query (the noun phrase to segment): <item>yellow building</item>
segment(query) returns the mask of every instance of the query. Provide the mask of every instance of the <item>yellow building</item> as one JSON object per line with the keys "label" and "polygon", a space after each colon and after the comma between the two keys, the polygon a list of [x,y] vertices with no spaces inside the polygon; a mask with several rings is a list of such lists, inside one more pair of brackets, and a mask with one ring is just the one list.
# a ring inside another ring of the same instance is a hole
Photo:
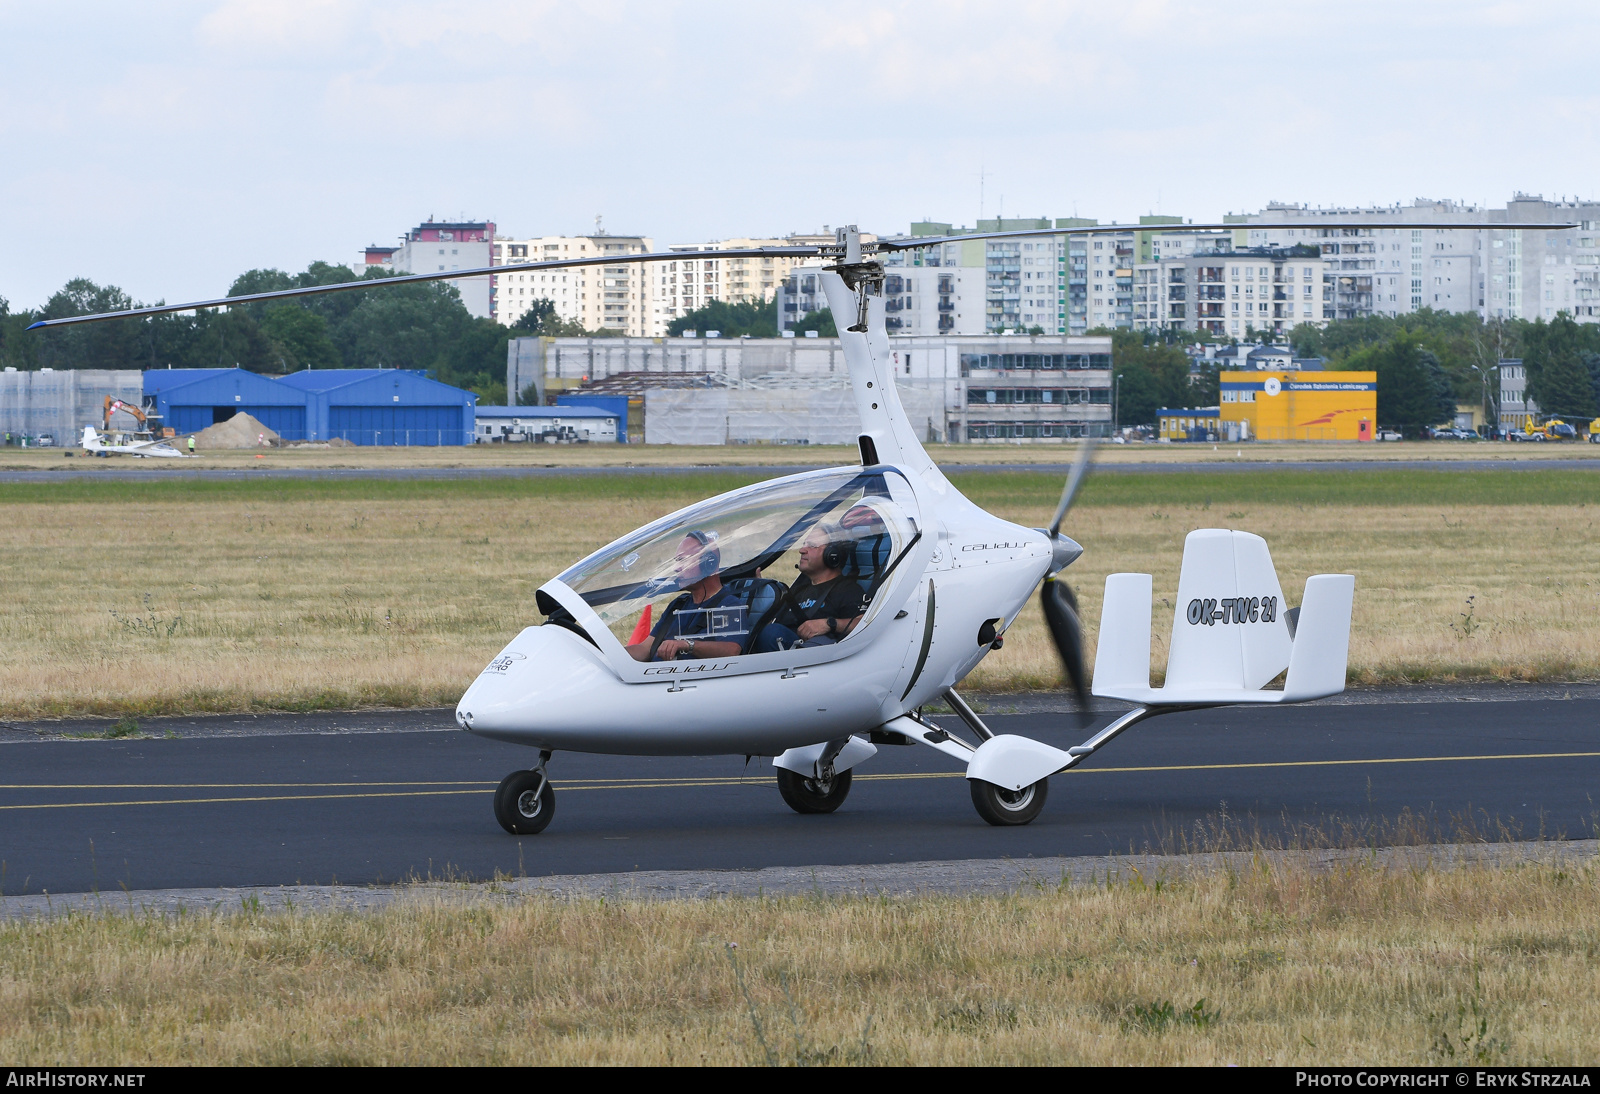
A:
{"label": "yellow building", "polygon": [[1219,434],[1219,407],[1203,408],[1162,408],[1158,410],[1158,437],[1163,440],[1174,441],[1193,441],[1238,440],[1237,430],[1232,438]]}
{"label": "yellow building", "polygon": [[1220,373],[1220,431],[1230,439],[1293,440],[1373,440],[1376,429],[1376,372],[1342,371],[1265,371],[1225,371]]}

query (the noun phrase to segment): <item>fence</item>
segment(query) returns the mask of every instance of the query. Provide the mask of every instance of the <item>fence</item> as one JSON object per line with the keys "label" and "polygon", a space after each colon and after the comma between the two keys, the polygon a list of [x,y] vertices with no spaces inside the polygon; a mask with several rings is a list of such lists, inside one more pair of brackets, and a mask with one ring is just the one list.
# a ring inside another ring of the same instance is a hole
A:
{"label": "fence", "polygon": [[413,429],[367,430],[337,429],[332,436],[362,446],[429,447],[473,444],[475,437],[474,430],[448,429]]}

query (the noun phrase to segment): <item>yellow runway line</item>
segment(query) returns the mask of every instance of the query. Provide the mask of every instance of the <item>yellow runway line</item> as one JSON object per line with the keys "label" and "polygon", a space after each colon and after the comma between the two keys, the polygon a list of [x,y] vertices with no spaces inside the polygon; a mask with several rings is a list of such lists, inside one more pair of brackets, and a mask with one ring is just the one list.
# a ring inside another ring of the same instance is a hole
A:
{"label": "yellow runway line", "polygon": [[[420,783],[235,784],[117,784],[111,787],[69,784],[14,784],[0,787],[13,790],[73,789],[88,790],[115,788],[138,789],[197,789],[282,787],[407,786],[466,786],[470,788],[446,790],[399,790],[370,793],[274,795],[0,805],[3,811],[44,809],[288,801],[333,800],[444,796],[489,793],[491,784],[461,781]],[[1258,763],[1087,768],[1073,769],[1080,773],[1122,773],[1260,769],[1305,767],[1600,757],[1600,751],[1575,752],[1263,762]],[[589,780],[554,783],[562,791],[710,788],[733,786],[767,787],[765,780],[725,777],[700,778]],[[965,777],[959,772],[869,774],[860,776],[861,781],[898,781]]]}

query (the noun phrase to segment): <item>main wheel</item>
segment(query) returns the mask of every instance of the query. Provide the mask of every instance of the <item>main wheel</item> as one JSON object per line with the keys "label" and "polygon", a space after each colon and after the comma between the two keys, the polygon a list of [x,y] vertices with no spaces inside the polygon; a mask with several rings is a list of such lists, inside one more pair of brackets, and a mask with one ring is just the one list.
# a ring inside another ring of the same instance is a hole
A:
{"label": "main wheel", "polygon": [[969,784],[973,803],[980,816],[988,823],[995,826],[1018,826],[1028,824],[1040,814],[1047,798],[1049,780],[1043,779],[1018,791],[1014,791],[977,779],[970,779]]}
{"label": "main wheel", "polygon": [[808,778],[783,768],[777,768],[777,784],[784,801],[795,811],[802,814],[820,814],[831,813],[843,803],[850,788],[852,778],[850,770],[835,773],[831,780],[825,781]]}
{"label": "main wheel", "polygon": [[542,772],[535,770],[515,771],[504,779],[495,793],[494,810],[496,819],[507,832],[517,835],[531,835],[540,833],[550,824],[555,812],[555,797],[553,788]]}

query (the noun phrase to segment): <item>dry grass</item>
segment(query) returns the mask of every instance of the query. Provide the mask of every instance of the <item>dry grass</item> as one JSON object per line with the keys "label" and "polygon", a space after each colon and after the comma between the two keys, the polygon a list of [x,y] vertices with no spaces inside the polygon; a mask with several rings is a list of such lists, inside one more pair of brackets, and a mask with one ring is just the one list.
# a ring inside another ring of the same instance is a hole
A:
{"label": "dry grass", "polygon": [[[1197,527],[1234,527],[1266,537],[1288,603],[1299,603],[1306,577],[1320,573],[1354,573],[1357,608],[1352,622],[1349,679],[1359,684],[1480,679],[1570,680],[1600,677],[1600,566],[1595,527],[1600,510],[1585,506],[1384,506],[1353,512],[1343,506],[1193,505],[1152,508],[1086,507],[1073,513],[1070,533],[1091,548],[1069,573],[1081,600],[1092,653],[1106,572],[1145,572],[1154,575],[1153,675],[1158,682],[1163,674],[1184,536]],[[970,678],[969,686],[982,691],[1056,686],[1060,674],[1036,606],[1022,616],[1001,652],[989,656]],[[1049,519],[1049,508],[1007,515],[1035,526]]]}
{"label": "dry grass", "polygon": [[[733,483],[712,477],[452,483],[15,487],[0,533],[0,573],[8,593],[0,608],[0,638],[9,654],[0,668],[0,717],[17,717],[453,704],[482,665],[521,627],[537,620],[532,593],[543,581],[597,545],[660,514]],[[1600,557],[1593,551],[1595,510],[1586,504],[1321,504],[1193,501],[1211,488],[1192,476],[1174,476],[1182,503],[1130,504],[1125,492],[1149,480],[1107,476],[1100,487],[1112,492],[1075,510],[1069,530],[1090,548],[1070,574],[1083,602],[1092,645],[1105,573],[1114,569],[1152,572],[1158,598],[1173,596],[1184,533],[1197,526],[1240,526],[1267,535],[1290,603],[1312,572],[1354,572],[1359,590],[1351,650],[1351,678],[1360,682],[1467,678],[1572,679],[1600,677]],[[1055,686],[1059,671],[1032,606],[970,681],[975,689],[1008,690]],[[979,501],[1030,526],[1048,520],[1056,481],[1040,477],[975,476],[965,485]],[[1170,605],[1157,603],[1155,669],[1163,666]],[[1231,474],[1213,483],[1250,493],[1259,489]]]}
{"label": "dry grass", "polygon": [[[0,471],[25,470],[68,471],[91,478],[105,471],[138,472],[207,469],[339,469],[639,466],[824,466],[856,463],[859,455],[855,446],[733,445],[718,446],[608,445],[488,445],[433,447],[288,448],[204,453],[192,461],[63,458],[61,449],[0,448]],[[1436,441],[1375,444],[1262,442],[1243,444],[1162,444],[1100,445],[1096,459],[1101,463],[1262,463],[1360,460],[1379,465],[1397,460],[1447,463],[1460,460],[1543,461],[1553,459],[1600,459],[1600,445],[1481,443]],[[1079,451],[1076,443],[928,445],[937,463],[974,465],[1020,463],[1069,465]]]}
{"label": "dry grass", "polygon": [[1600,1017],[1600,871],[1588,866],[1387,870],[1357,863],[1328,872],[1256,859],[1251,867],[1190,881],[1048,887],[1004,897],[889,899],[788,898],[656,903],[538,898],[500,904],[413,903],[379,914],[82,915],[0,927],[0,1057],[16,1064],[768,1064],[1593,1064]]}

